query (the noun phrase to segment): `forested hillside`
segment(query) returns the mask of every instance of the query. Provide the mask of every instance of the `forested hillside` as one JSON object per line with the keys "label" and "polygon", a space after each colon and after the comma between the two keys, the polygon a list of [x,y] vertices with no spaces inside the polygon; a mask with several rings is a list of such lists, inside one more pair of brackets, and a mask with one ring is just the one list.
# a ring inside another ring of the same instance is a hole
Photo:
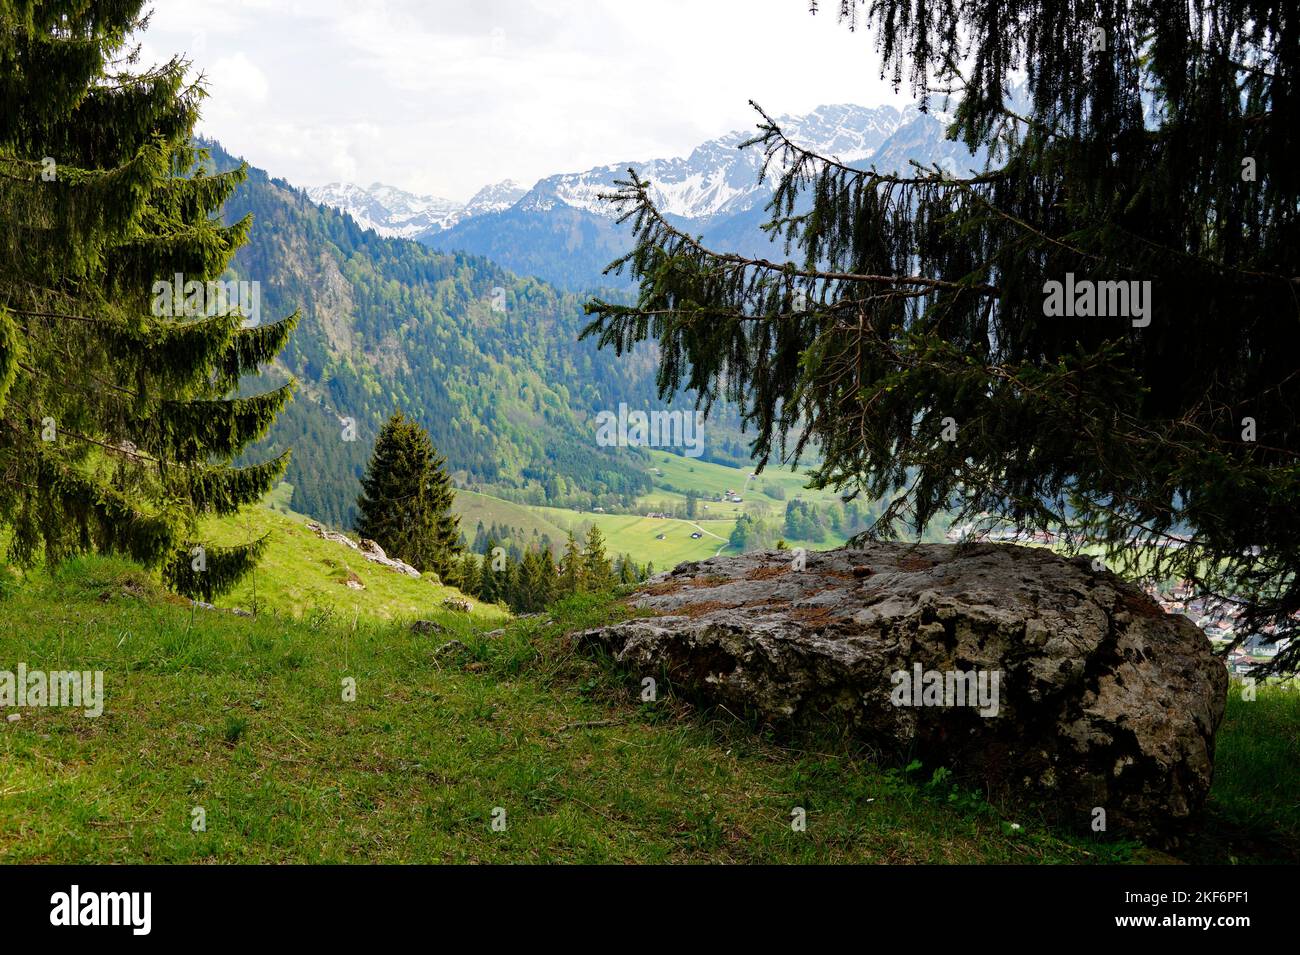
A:
{"label": "forested hillside", "polygon": [[[345,527],[353,521],[358,479],[379,424],[394,408],[403,408],[427,429],[460,486],[489,487],[558,504],[617,504],[649,489],[645,462],[634,448],[602,449],[595,442],[591,416],[622,401],[641,408],[655,404],[654,351],[648,349],[618,360],[576,340],[583,323],[580,298],[534,279],[517,277],[484,259],[437,252],[415,242],[383,238],[359,228],[350,218],[312,202],[304,192],[255,168],[224,209],[231,222],[251,213],[256,225],[234,264],[240,277],[261,282],[263,309],[271,315],[290,307],[301,308],[302,319],[277,365],[300,380],[299,396],[279,418],[258,454],[294,447],[293,460],[285,479],[294,487],[293,508]],[[238,162],[209,141],[212,165],[223,170]],[[727,447],[709,449],[737,458],[744,452],[734,437]]]}
{"label": "forested hillside", "polygon": [[[653,341],[622,357],[577,340],[585,321],[581,305],[591,297],[633,303],[627,276],[601,272],[631,247],[631,229],[600,196],[628,171],[625,163],[544,178],[517,201],[485,205],[449,227],[422,232],[379,225],[388,238],[361,228],[351,216],[256,168],[226,209],[231,218],[251,212],[258,227],[236,261],[240,273],[261,281],[270,307],[286,301],[302,309],[303,321],[279,361],[303,384],[299,399],[281,415],[263,451],[296,450],[287,478],[293,489],[293,509],[348,527],[355,516],[356,482],[380,420],[400,406],[428,430],[458,484],[518,503],[626,511],[648,489],[648,459],[633,448],[601,449],[594,440],[593,415],[626,402],[631,409],[663,410],[655,384],[659,352]],[[751,134],[739,130],[702,144],[690,156],[638,164],[655,178],[670,221],[715,243],[757,255],[778,255],[762,228],[772,187],[760,179],[761,152],[735,148]],[[788,119],[798,134],[854,163],[903,168],[915,157],[958,172],[983,158],[943,138],[940,118],[914,110],[833,106]],[[703,459],[748,468],[752,457],[735,408],[721,401],[710,415]],[[363,223],[374,226],[378,199],[392,202],[394,189],[378,187],[316,190],[317,198],[354,211]],[[221,169],[237,162],[214,143],[206,143]],[[682,394],[672,407],[692,408],[694,396]],[[438,200],[402,194],[402,199],[437,206]]]}

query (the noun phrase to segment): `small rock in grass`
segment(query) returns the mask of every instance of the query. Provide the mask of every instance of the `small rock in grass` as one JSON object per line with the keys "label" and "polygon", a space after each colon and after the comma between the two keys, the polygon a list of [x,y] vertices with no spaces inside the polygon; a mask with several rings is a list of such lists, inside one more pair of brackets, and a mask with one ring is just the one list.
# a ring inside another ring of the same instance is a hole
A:
{"label": "small rock in grass", "polygon": [[447,656],[454,657],[469,652],[469,648],[465,644],[458,640],[452,640],[441,645],[434,651],[436,656],[441,657]]}

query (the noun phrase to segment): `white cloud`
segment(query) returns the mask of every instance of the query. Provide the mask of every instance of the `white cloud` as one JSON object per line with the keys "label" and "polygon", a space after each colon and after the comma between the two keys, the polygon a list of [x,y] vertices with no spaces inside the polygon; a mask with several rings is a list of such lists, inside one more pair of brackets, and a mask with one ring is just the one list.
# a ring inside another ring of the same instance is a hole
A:
{"label": "white cloud", "polygon": [[221,102],[229,101],[235,109],[256,107],[266,102],[270,87],[267,75],[241,50],[232,55],[222,56],[212,61],[211,66],[203,68],[208,80],[211,97]]}
{"label": "white cloud", "polygon": [[254,163],[304,186],[345,178],[386,183],[463,200],[484,184],[510,177],[529,184],[542,176],[604,164],[686,153],[701,140],[753,124],[750,97],[774,113],[797,113],[831,102],[905,102],[879,80],[879,64],[866,33],[850,33],[825,14],[812,18],[804,0],[661,0],[642,5],[616,0],[433,0],[171,0],[158,6],[144,45],[154,60],[182,52],[210,79],[202,130]]}

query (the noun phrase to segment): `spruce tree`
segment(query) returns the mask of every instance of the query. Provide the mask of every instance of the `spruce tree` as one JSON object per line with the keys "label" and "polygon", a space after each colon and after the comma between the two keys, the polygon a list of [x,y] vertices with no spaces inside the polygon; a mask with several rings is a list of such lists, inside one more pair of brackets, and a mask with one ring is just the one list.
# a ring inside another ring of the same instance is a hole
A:
{"label": "spruce tree", "polygon": [[445,459],[438,455],[425,429],[398,411],[391,416],[379,432],[366,475],[361,479],[362,493],[358,499],[357,532],[363,537],[376,540],[388,555],[401,559],[421,571],[433,570],[442,575],[448,574],[459,547],[459,517],[453,513],[454,489],[444,468]]}
{"label": "spruce tree", "polygon": [[504,601],[507,597],[504,565],[499,569],[494,565],[500,560],[506,559],[509,555],[493,555],[499,547],[493,537],[489,537],[485,543],[484,554],[480,570],[479,583],[479,598],[486,603],[496,603]]}
{"label": "spruce tree", "polygon": [[502,575],[503,582],[503,588],[500,600],[515,613],[527,612],[526,608],[528,600],[527,587],[528,583],[524,576],[525,569],[522,563],[515,558],[512,552],[507,551],[505,562],[505,569]]}
{"label": "spruce tree", "polygon": [[610,558],[606,554],[603,535],[597,526],[592,525],[585,540],[583,558],[584,576],[587,588],[594,591],[602,591],[612,586],[613,580]]}
{"label": "spruce tree", "polygon": [[172,587],[207,600],[231,587],[254,563],[263,542],[215,549],[196,538],[197,521],[205,515],[227,515],[263,496],[283,473],[288,456],[236,468],[229,462],[266,431],[291,394],[292,384],[257,394],[258,369],[278,354],[297,318],[262,324],[258,310],[259,294],[227,268],[252,226],[249,218],[223,226],[219,209],[244,179],[245,168],[210,176],[203,169],[206,154],[191,143],[203,89],[185,80],[187,64],[179,59],[139,69],[128,40],[142,25],[141,2],[16,4],[0,1],[0,401],[0,523],[11,530],[8,558],[24,566],[81,552],[113,552],[161,569]]}
{"label": "spruce tree", "polygon": [[542,611],[551,605],[555,599],[557,591],[557,574],[554,559],[549,546],[544,546],[538,550],[536,558],[537,578],[537,610]]}
{"label": "spruce tree", "polygon": [[570,531],[566,543],[559,567],[559,580],[558,585],[559,593],[564,596],[570,596],[582,592],[585,588],[585,563],[581,549],[572,531]]}
{"label": "spruce tree", "polygon": [[509,562],[510,580],[510,591],[508,605],[516,613],[527,613],[532,612],[534,582],[532,578],[532,566],[527,552],[522,559],[517,561],[511,558]]}
{"label": "spruce tree", "polygon": [[620,584],[627,585],[634,584],[638,580],[635,565],[629,555],[625,554],[620,557],[617,568],[617,577]]}
{"label": "spruce tree", "polygon": [[472,553],[467,551],[460,556],[457,587],[467,596],[480,597],[480,575],[478,558]]}
{"label": "spruce tree", "polygon": [[[963,522],[1000,518],[1023,530],[1066,531],[1069,540],[1104,544],[1111,567],[1160,579],[1184,579],[1245,609],[1237,642],[1272,622],[1282,637],[1300,633],[1300,381],[1296,351],[1300,260],[1300,20],[1293,4],[1261,0],[965,3],[960,0],[840,0],[840,18],[871,29],[890,77],[951,112],[948,135],[989,156],[983,167],[882,169],[845,163],[799,144],[760,108],[757,134],[745,145],[763,150],[776,186],[765,227],[775,242],[768,257],[708,247],[657,209],[650,186],[632,170],[611,199],[635,229],[635,248],[611,268],[630,271],[640,288],[635,305],[592,300],[587,334],[621,353],[649,337],[658,341],[662,393],[693,389],[706,412],[719,397],[735,401],[756,431],[756,457],[796,462],[812,442],[820,453],[812,484],[889,503],[863,537],[918,533],[945,510]],[[1292,639],[1273,664],[1287,670],[1300,663],[1300,639]],[[1023,95],[1011,96],[1019,73],[1027,79]]]}
{"label": "spruce tree", "polygon": [[546,572],[540,550],[530,549],[524,553],[518,569],[518,612],[533,613],[543,611],[549,602],[547,581],[544,576]]}

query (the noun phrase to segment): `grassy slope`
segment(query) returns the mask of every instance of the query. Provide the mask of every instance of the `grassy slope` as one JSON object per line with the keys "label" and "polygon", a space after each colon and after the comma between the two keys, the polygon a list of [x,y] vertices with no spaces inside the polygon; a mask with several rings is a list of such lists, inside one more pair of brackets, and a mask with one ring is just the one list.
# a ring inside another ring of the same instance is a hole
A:
{"label": "grassy slope", "polygon": [[[1268,856],[1271,843],[1281,842],[1291,852],[1287,861],[1300,861],[1300,679],[1292,679],[1287,690],[1274,686],[1258,686],[1255,701],[1243,700],[1239,683],[1229,690],[1228,710],[1216,740],[1215,780],[1207,825],[1235,843],[1233,852],[1242,859],[1254,854]],[[1191,861],[1213,861],[1215,857],[1206,846],[1197,846],[1189,855]]]}
{"label": "grassy slope", "polygon": [[[553,523],[578,533],[587,524],[595,524],[605,537],[607,551],[612,554],[628,553],[641,562],[652,561],[658,570],[669,569],[682,561],[701,560],[714,556],[726,543],[735,523],[728,521],[688,521],[621,515],[582,513],[556,508],[536,507],[535,511]],[[704,535],[697,539],[690,538],[694,531]],[[657,540],[659,534],[664,534],[664,541]]]}
{"label": "grassy slope", "polygon": [[[461,667],[439,662],[433,651],[442,638],[420,637],[394,625],[363,620],[356,627],[201,613],[150,597],[147,578],[116,562],[82,560],[41,586],[6,597],[7,655],[47,667],[86,667],[106,670],[107,706],[98,720],[56,710],[24,710],[20,722],[0,724],[0,858],[16,862],[357,861],[1084,860],[1109,856],[1040,831],[1011,837],[991,814],[954,811],[897,778],[882,775],[850,751],[824,754],[779,748],[735,724],[684,719],[671,701],[637,707],[612,670],[570,652],[557,631],[526,620],[495,639],[461,632],[475,658]],[[793,805],[809,809],[809,832],[793,833],[787,823]],[[569,623],[602,619],[607,607],[571,610]],[[507,831],[491,832],[489,818],[495,806],[507,809]],[[207,811],[207,832],[191,832],[191,810],[200,805]],[[358,699],[342,702],[340,679],[357,679]]]}
{"label": "grassy slope", "polygon": [[565,530],[548,520],[541,509],[462,489],[456,491],[454,511],[460,518],[460,525],[468,540],[472,543],[478,522],[482,522],[485,528],[490,528],[493,523],[518,528],[531,535],[535,530],[539,536],[547,534],[556,545],[562,544],[565,538]]}
{"label": "grassy slope", "polygon": [[838,500],[838,495],[826,490],[817,491],[806,489],[807,476],[770,466],[745,484],[747,477],[754,471],[730,467],[711,462],[687,458],[662,451],[653,450],[649,452],[661,474],[655,476],[655,484],[672,486],[682,491],[690,489],[711,493],[720,493],[728,489],[743,493],[746,500],[763,500],[784,512],[784,501],[777,502],[763,494],[761,489],[766,485],[779,485],[786,490],[788,499],[799,497],[823,503],[827,503]]}
{"label": "grassy slope", "polygon": [[[947,785],[925,786],[929,768],[909,774],[877,764],[849,741],[831,738],[774,740],[720,711],[697,711],[665,694],[657,703],[640,704],[624,678],[607,664],[575,650],[565,633],[622,612],[607,601],[589,597],[561,607],[554,625],[539,617],[516,621],[494,636],[480,632],[493,623],[431,611],[452,633],[434,637],[412,634],[403,624],[361,615],[356,622],[316,613],[297,620],[266,614],[254,620],[217,612],[192,614],[183,602],[158,593],[146,575],[122,562],[86,558],[5,588],[0,623],[4,667],[104,669],[106,710],[97,720],[63,710],[24,709],[18,722],[0,721],[0,859],[13,862],[626,861],[1100,862],[1153,857],[1135,846],[1052,832],[1023,809],[1007,816]],[[1223,731],[1212,817],[1238,844],[1199,840],[1189,852],[1207,860],[1277,856],[1296,846],[1300,694],[1266,690],[1255,704],[1234,699]],[[435,649],[454,635],[470,648],[458,661],[438,656]],[[792,832],[789,812],[798,805],[808,811],[808,831]],[[506,808],[507,830],[493,833],[489,823],[494,807]],[[206,809],[207,832],[191,832],[191,810]],[[344,703],[339,681],[355,678],[358,699]],[[287,535],[276,545],[297,554],[298,538]]]}
{"label": "grassy slope", "polygon": [[[356,616],[390,619],[427,616],[440,607],[443,598],[463,596],[457,590],[432,583],[433,578],[414,579],[372,562],[342,544],[321,539],[305,526],[306,518],[261,507],[247,508],[236,518],[208,520],[201,529],[202,538],[218,545],[244,542],[270,534],[269,548],[254,574],[246,578],[231,593],[214,601],[218,607],[252,609],[255,593],[258,609],[292,617],[327,614],[351,621]],[[474,616],[489,620],[501,620],[506,615],[494,607],[481,607],[474,600]],[[363,591],[346,586],[349,578],[364,584]]]}

